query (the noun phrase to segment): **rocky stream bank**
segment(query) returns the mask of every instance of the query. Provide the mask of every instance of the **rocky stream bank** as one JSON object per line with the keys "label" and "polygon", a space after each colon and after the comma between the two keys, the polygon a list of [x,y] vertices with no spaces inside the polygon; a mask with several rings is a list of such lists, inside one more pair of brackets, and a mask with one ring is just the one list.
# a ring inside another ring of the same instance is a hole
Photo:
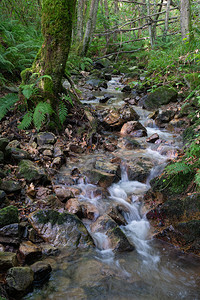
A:
{"label": "rocky stream bank", "polygon": [[[69,122],[61,136],[51,132],[17,131],[13,128],[13,115],[4,118],[0,128],[0,161],[1,165],[0,176],[0,295],[6,299],[20,299],[34,288],[40,287],[52,277],[51,273],[62,264],[68,275],[65,278],[65,285],[70,287],[68,291],[69,299],[94,299],[95,295],[92,289],[97,286],[96,281],[92,278],[96,276],[99,284],[97,290],[109,276],[119,282],[121,274],[116,266],[110,269],[106,263],[95,258],[94,251],[99,250],[101,254],[109,252],[112,258],[121,254],[121,261],[125,260],[123,252],[127,252],[126,269],[131,258],[128,252],[145,253],[146,259],[155,260],[157,256],[152,254],[148,244],[152,239],[160,239],[174,245],[183,251],[199,255],[200,245],[199,223],[200,219],[200,195],[187,187],[181,194],[173,193],[162,187],[166,174],[159,175],[167,163],[181,155],[182,140],[181,135],[190,122],[187,118],[187,113],[181,109],[182,103],[175,89],[167,87],[161,87],[149,94],[130,88],[123,77],[114,75],[102,63],[93,74],[83,73],[78,85],[82,93],[81,99],[88,121],[87,127],[83,122]],[[124,268],[122,277],[126,280],[127,295],[133,295],[128,284],[135,285],[135,291],[144,289],[141,279],[130,277]],[[59,292],[53,299],[67,299],[64,293]],[[76,271],[72,271],[70,260],[76,265]],[[41,299],[51,299],[45,293]],[[148,219],[151,223],[152,227],[150,235]],[[78,286],[73,286],[72,282],[79,282]],[[145,288],[144,295],[149,295]],[[107,299],[114,299],[111,294]],[[85,259],[91,255],[92,259]]]}

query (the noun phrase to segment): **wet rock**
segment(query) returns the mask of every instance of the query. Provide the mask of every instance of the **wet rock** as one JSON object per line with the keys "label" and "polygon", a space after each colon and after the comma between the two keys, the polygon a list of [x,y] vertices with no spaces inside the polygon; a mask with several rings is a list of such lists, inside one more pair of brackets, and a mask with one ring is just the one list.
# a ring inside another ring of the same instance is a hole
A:
{"label": "wet rock", "polygon": [[0,190],[0,205],[5,201],[6,197],[6,193],[2,190]]}
{"label": "wet rock", "polygon": [[56,137],[53,133],[49,132],[42,132],[38,134],[37,139],[37,144],[40,146],[47,144],[54,144],[56,141]]}
{"label": "wet rock", "polygon": [[86,228],[80,220],[74,215],[64,212],[65,213],[60,213],[56,211],[52,210],[40,210],[29,215],[29,220],[33,227],[44,240],[58,247],[64,247],[68,246],[74,248],[87,248],[93,245],[93,241]]}
{"label": "wet rock", "polygon": [[145,127],[139,122],[135,121],[131,121],[126,123],[122,126],[120,133],[120,134],[125,135],[130,135],[136,137],[140,137],[147,136],[147,131]]}
{"label": "wet rock", "polygon": [[106,103],[108,100],[112,98],[112,96],[108,94],[109,95],[105,94],[104,97],[99,100],[100,103]]}
{"label": "wet rock", "polygon": [[9,142],[7,138],[0,138],[0,151],[4,151]]}
{"label": "wet rock", "polygon": [[130,137],[122,137],[124,138],[119,138],[118,141],[118,147],[124,149],[131,150],[139,148],[141,148],[141,145],[137,141]]}
{"label": "wet rock", "polygon": [[163,86],[159,87],[153,92],[148,95],[144,96],[139,102],[139,105],[142,106],[147,109],[156,109],[171,102],[175,102],[177,99],[178,94],[177,91],[173,88],[171,88],[166,86]]}
{"label": "wet rock", "polygon": [[161,127],[162,123],[167,123],[174,117],[175,113],[174,111],[170,110],[165,110],[167,111],[163,111],[159,113],[155,120],[156,123],[159,127],[160,125]]}
{"label": "wet rock", "polygon": [[65,208],[69,213],[76,214],[78,216],[82,216],[82,210],[80,202],[77,198],[72,198],[68,200],[65,206]]}
{"label": "wet rock", "polygon": [[36,164],[29,160],[22,160],[19,165],[18,174],[19,178],[24,178],[29,182],[40,181],[44,182],[47,181],[47,177],[45,173],[44,169],[41,168],[36,165]]}
{"label": "wet rock", "polygon": [[[128,179],[131,181],[135,181],[134,180],[142,182],[146,181],[147,177],[148,177],[153,166],[153,164],[150,159],[146,158],[136,158],[136,159],[128,161],[126,166],[124,166],[128,175]],[[121,178],[121,167],[118,171],[117,175]],[[138,187],[139,189],[139,186]],[[142,189],[142,186],[141,187]]]}
{"label": "wet rock", "polygon": [[104,126],[109,129],[117,130],[121,128],[122,125],[128,121],[135,121],[139,119],[139,117],[135,110],[129,106],[125,105],[125,106],[119,109],[117,109],[113,108],[109,110],[103,119],[103,126]]}
{"label": "wet rock", "polygon": [[13,224],[7,225],[1,228],[0,229],[0,243],[7,244],[13,244],[18,245],[20,240],[20,227],[18,223]]}
{"label": "wet rock", "polygon": [[117,207],[111,207],[107,212],[107,213],[109,216],[110,217],[119,225],[126,225],[127,223],[125,219],[119,211]]}
{"label": "wet rock", "polygon": [[52,166],[57,166],[57,167],[61,166],[62,161],[61,157],[57,157],[53,159],[55,160],[52,161]]}
{"label": "wet rock", "polygon": [[56,195],[62,202],[66,202],[68,199],[73,198],[77,195],[81,194],[80,193],[80,190],[78,188],[63,186],[65,185],[61,186],[63,185],[56,185],[58,186],[54,186],[54,191]]}
{"label": "wet rock", "polygon": [[87,202],[89,203],[81,203],[80,201],[82,213],[84,218],[86,218],[90,220],[96,220],[99,215],[100,215],[98,210],[96,206],[91,203]]}
{"label": "wet rock", "polygon": [[134,246],[130,244],[126,236],[119,227],[113,219],[112,219],[107,215],[103,215],[98,218],[95,222],[91,224],[90,228],[91,228],[92,233],[101,233],[106,234],[107,238],[106,244],[104,249],[112,249],[112,250],[121,252],[126,251],[130,251],[134,250]]}
{"label": "wet rock", "polygon": [[0,273],[4,273],[5,272],[9,269],[15,266],[17,266],[17,258],[15,253],[7,252],[1,252],[0,250]]}
{"label": "wet rock", "polygon": [[117,146],[113,144],[108,142],[104,142],[103,146],[105,150],[111,152],[115,151],[117,147],[115,147]]}
{"label": "wet rock", "polygon": [[51,245],[47,244],[40,244],[40,246],[42,250],[42,254],[46,256],[55,256],[59,254],[60,253],[59,249]]}
{"label": "wet rock", "polygon": [[90,183],[97,185],[103,188],[107,188],[108,187],[112,184],[116,177],[116,175],[114,174],[104,172],[99,170],[94,169],[86,172],[86,175]]}
{"label": "wet rock", "polygon": [[4,226],[16,223],[19,223],[18,211],[17,207],[13,206],[10,206],[0,209],[0,228],[4,227]]}
{"label": "wet rock", "polygon": [[150,137],[146,139],[146,142],[152,143],[156,143],[154,142],[159,139],[159,135],[156,133],[150,136]]}
{"label": "wet rock", "polygon": [[3,163],[4,161],[4,154],[1,150],[0,152],[0,163]]}
{"label": "wet rock", "polygon": [[102,160],[97,160],[95,164],[95,169],[102,171],[107,173],[116,174],[119,167],[119,165],[117,164],[112,163],[108,161]]}
{"label": "wet rock", "polygon": [[40,286],[41,285],[45,282],[49,280],[52,269],[50,264],[40,261],[39,261],[30,266],[30,267],[34,274],[34,285]]}
{"label": "wet rock", "polygon": [[0,188],[6,192],[10,193],[15,192],[17,192],[21,190],[21,183],[13,180],[3,180],[5,181],[1,181],[0,186]]}
{"label": "wet rock", "polygon": [[37,246],[30,241],[25,241],[21,243],[19,249],[19,256],[21,261],[27,264],[30,264],[34,262],[40,258],[41,258],[42,254],[41,248]]}
{"label": "wet rock", "polygon": [[15,299],[21,299],[21,297],[32,290],[33,282],[34,278],[34,274],[32,270],[28,267],[14,267],[10,269],[9,270],[6,277],[7,289],[8,294],[12,297],[15,297]]}
{"label": "wet rock", "polygon": [[151,119],[155,120],[155,119],[158,115],[159,114],[159,110],[156,110],[154,111],[148,115],[148,118]]}

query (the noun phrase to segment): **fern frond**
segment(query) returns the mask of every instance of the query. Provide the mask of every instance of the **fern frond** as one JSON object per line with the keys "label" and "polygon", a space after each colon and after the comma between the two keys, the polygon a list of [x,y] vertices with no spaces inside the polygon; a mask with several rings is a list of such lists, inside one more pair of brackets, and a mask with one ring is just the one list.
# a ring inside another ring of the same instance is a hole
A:
{"label": "fern frond", "polygon": [[23,118],[22,122],[21,122],[19,126],[18,124],[18,128],[22,130],[29,128],[30,124],[31,125],[33,117],[33,113],[34,112],[30,111],[26,113]]}
{"label": "fern frond", "polygon": [[6,95],[0,99],[0,121],[12,107],[19,99],[18,100],[18,95],[14,93],[11,93]]}
{"label": "fern frond", "polygon": [[176,163],[169,165],[165,168],[167,174],[170,175],[175,175],[181,172],[183,173],[181,174],[186,174],[190,172],[191,170],[189,166],[184,162],[176,162]]}
{"label": "fern frond", "polygon": [[41,126],[45,123],[47,116],[52,114],[53,112],[53,110],[50,104],[46,102],[39,102],[37,105],[33,114],[33,121],[34,125],[38,131],[40,130]]}
{"label": "fern frond", "polygon": [[73,107],[73,102],[70,96],[68,95],[63,94],[63,95],[62,99],[69,102]]}
{"label": "fern frond", "polygon": [[63,124],[66,119],[68,112],[67,108],[64,102],[62,100],[59,104],[58,109],[58,113],[59,119],[62,125],[63,125]]}

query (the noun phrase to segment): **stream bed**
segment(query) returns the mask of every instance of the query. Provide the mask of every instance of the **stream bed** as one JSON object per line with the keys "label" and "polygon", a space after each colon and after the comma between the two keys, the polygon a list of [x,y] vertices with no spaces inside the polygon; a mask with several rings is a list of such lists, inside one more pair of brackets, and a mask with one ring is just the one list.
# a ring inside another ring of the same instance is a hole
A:
{"label": "stream bed", "polygon": [[[123,143],[127,140],[116,133],[104,133],[118,141],[118,147],[112,154],[102,151],[82,155],[69,161],[66,166],[60,170],[62,177],[74,168],[82,171],[98,160],[102,164],[116,157],[121,159],[121,179],[108,187],[106,193],[100,194],[94,192],[97,187],[90,183],[86,179],[77,181],[77,186],[82,192],[79,196],[79,201],[87,202],[96,207],[101,217],[111,204],[123,206],[123,214],[126,224],[120,227],[128,239],[135,247],[135,251],[118,253],[114,252],[110,247],[109,241],[105,233],[92,230],[92,220],[83,220],[95,243],[96,248],[88,250],[77,249],[72,252],[64,248],[57,257],[49,257],[44,260],[50,263],[53,270],[49,281],[46,285],[35,290],[24,298],[33,300],[51,299],[55,300],[68,299],[81,299],[134,300],[200,299],[200,261],[197,257],[185,254],[166,243],[152,238],[153,230],[146,218],[142,200],[144,195],[150,187],[150,180],[161,173],[168,160],[174,157],[178,148],[181,147],[181,140],[179,136],[171,132],[157,128],[153,121],[149,122],[148,116],[150,112],[135,106],[135,110],[140,116],[140,122],[146,127],[148,136],[157,133],[164,142],[161,147],[155,144],[146,144],[146,138],[133,138],[140,144],[140,148],[127,149]],[[145,181],[130,180],[128,172],[128,163],[136,160],[144,160],[150,163],[152,167]],[[114,105],[119,108],[123,102],[121,93],[115,89],[117,84],[119,87],[119,77],[110,81],[106,94],[114,95],[105,106]],[[102,95],[97,92],[95,100],[89,102],[93,105],[100,105],[98,100]]]}

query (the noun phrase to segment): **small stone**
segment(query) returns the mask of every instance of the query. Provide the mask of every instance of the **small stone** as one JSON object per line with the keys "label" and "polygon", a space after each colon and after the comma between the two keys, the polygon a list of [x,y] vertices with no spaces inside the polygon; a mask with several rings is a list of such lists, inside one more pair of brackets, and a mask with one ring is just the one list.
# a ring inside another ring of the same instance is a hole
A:
{"label": "small stone", "polygon": [[52,167],[54,165],[58,166],[61,165],[62,160],[61,157],[58,157],[54,158],[54,159],[52,163]]}
{"label": "small stone", "polygon": [[54,147],[54,153],[53,154],[54,158],[56,158],[63,155],[63,153],[60,147]]}
{"label": "small stone", "polygon": [[0,273],[6,272],[9,269],[15,266],[17,266],[17,258],[15,253],[7,252],[1,252],[0,250]]}
{"label": "small stone", "polygon": [[36,260],[40,258],[41,258],[42,254],[41,248],[40,248],[31,242],[29,241],[25,241],[21,243],[19,249],[20,259],[24,262],[28,264],[32,263]]}
{"label": "small stone", "polygon": [[54,186],[54,191],[56,195],[62,202],[66,202],[69,199],[75,197],[75,196],[80,194],[80,190],[78,188],[74,188],[60,185],[56,186]]}
{"label": "small stone", "polygon": [[126,93],[130,93],[131,91],[131,87],[127,85],[126,87],[125,85],[121,91],[122,92]]}
{"label": "small stone", "polygon": [[20,146],[20,142],[18,140],[14,140],[10,142],[9,143],[6,148],[6,149],[13,148],[19,148]]}
{"label": "small stone", "polygon": [[52,157],[52,151],[47,149],[43,151],[43,155],[47,156]]}
{"label": "small stone", "polygon": [[39,146],[41,146],[45,144],[54,144],[56,141],[56,137],[53,133],[49,132],[42,132],[38,134],[37,138],[37,142]]}
{"label": "small stone", "polygon": [[159,135],[156,133],[150,136],[150,137],[146,139],[146,142],[153,143],[154,143],[159,139]]}
{"label": "small stone", "polygon": [[21,161],[23,159],[30,159],[30,157],[29,153],[21,149],[15,148],[10,148],[10,151],[9,151],[11,155],[12,158],[17,161]]}

